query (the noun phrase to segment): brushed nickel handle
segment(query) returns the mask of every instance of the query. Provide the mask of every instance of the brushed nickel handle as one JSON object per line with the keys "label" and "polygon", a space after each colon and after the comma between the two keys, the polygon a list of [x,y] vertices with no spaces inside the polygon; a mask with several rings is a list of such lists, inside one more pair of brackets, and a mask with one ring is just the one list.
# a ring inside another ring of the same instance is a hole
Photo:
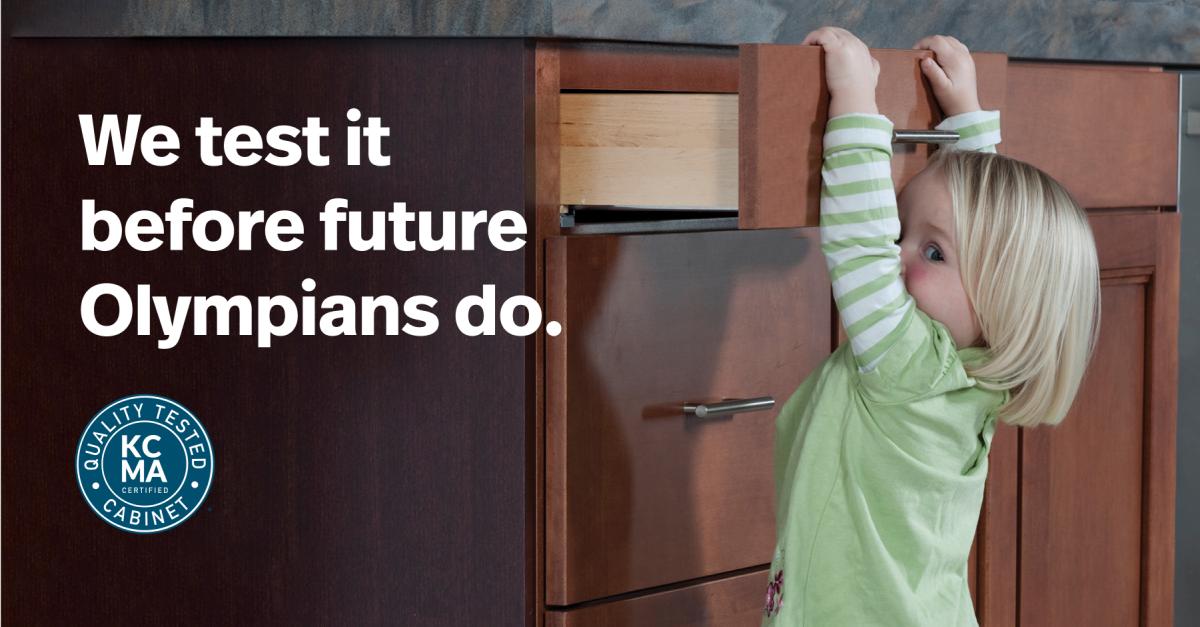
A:
{"label": "brushed nickel handle", "polygon": [[958,131],[936,130],[900,129],[893,132],[892,143],[935,143],[939,144],[946,143],[956,143],[960,138]]}
{"label": "brushed nickel handle", "polygon": [[746,399],[730,399],[714,403],[686,403],[683,407],[685,414],[702,418],[722,416],[754,411],[758,411],[771,408],[775,402],[772,396],[764,396]]}

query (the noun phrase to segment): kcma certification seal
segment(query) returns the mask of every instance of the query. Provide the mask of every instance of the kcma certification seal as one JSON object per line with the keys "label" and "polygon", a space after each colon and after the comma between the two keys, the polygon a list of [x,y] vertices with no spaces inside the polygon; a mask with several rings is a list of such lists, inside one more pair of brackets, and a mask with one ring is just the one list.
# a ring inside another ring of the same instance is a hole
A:
{"label": "kcma certification seal", "polygon": [[99,411],[87,426],[79,442],[76,462],[77,480],[85,499],[96,514],[113,526],[133,533],[152,533],[172,528],[192,516],[207,495],[213,476],[213,455],[209,437],[200,423],[191,412],[173,400],[154,395],[135,395],[117,400]]}

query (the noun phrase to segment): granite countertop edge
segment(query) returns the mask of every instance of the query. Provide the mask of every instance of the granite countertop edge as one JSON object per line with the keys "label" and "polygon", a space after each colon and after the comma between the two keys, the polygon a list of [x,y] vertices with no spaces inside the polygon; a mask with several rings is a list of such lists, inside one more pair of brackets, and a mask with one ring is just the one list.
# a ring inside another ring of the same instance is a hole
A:
{"label": "granite countertop edge", "polygon": [[798,43],[816,24],[843,24],[872,47],[908,49],[920,37],[934,33],[954,34],[975,51],[1000,52],[1017,59],[1127,63],[1200,68],[1200,5],[1163,0],[1137,3],[1051,1],[1043,4],[978,3],[952,10],[940,3],[908,8],[899,21],[894,8],[872,6],[849,13],[828,2],[784,7],[755,0],[699,0],[684,7],[663,7],[648,0],[630,0],[618,7],[604,0],[560,0],[441,3],[383,2],[363,0],[224,2],[127,0],[58,3],[14,0],[4,5],[5,34],[15,38],[500,38],[528,38],[710,46],[731,46],[743,43]]}

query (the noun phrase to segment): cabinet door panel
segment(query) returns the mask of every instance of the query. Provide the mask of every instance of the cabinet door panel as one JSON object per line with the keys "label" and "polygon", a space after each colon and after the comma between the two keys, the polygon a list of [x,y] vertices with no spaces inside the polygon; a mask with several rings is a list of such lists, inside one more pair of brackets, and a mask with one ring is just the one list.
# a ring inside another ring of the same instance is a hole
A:
{"label": "cabinet door panel", "polygon": [[1103,286],[1103,328],[1095,356],[1070,414],[1058,427],[1029,429],[1023,432],[1021,511],[1020,620],[1022,627],[1045,625],[1129,626],[1138,624],[1141,540],[1143,393],[1146,284],[1119,283]]}
{"label": "cabinet door panel", "polygon": [[[1072,409],[1061,425],[1021,430],[1018,623],[1024,627],[1043,625],[1170,625],[1173,570],[1176,363],[1177,359],[1179,214],[1145,212],[1137,214],[1091,216],[1102,266],[1102,319],[1099,343]],[[1125,246],[1124,241],[1142,242],[1143,246]]]}

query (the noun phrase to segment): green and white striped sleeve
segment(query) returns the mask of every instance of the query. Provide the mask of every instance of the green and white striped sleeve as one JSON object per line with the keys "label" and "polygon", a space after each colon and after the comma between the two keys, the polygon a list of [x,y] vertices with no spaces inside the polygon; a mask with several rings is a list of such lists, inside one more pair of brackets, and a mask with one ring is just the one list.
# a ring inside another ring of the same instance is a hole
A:
{"label": "green and white striped sleeve", "polygon": [[900,274],[899,236],[900,226],[890,165],[893,124],[883,115],[851,113],[828,119],[824,140],[820,218],[822,248],[831,277],[835,301],[860,371],[870,371],[892,344],[913,313],[914,302],[905,289]]}
{"label": "green and white striped sleeve", "polygon": [[[896,243],[900,234],[896,197],[890,168],[892,123],[882,115],[853,113],[829,118],[824,139],[820,220],[822,248],[831,277],[835,301],[860,371],[870,372],[910,326],[915,312],[915,302],[906,290],[900,275],[900,250]],[[999,139],[998,111],[981,111],[952,116],[936,127],[943,130],[958,130],[961,136],[954,149],[994,152]]]}
{"label": "green and white striped sleeve", "polygon": [[1001,140],[1000,134],[999,111],[980,110],[948,117],[934,128],[941,130],[956,130],[960,135],[959,141],[952,146],[952,149],[996,153],[995,147]]}

